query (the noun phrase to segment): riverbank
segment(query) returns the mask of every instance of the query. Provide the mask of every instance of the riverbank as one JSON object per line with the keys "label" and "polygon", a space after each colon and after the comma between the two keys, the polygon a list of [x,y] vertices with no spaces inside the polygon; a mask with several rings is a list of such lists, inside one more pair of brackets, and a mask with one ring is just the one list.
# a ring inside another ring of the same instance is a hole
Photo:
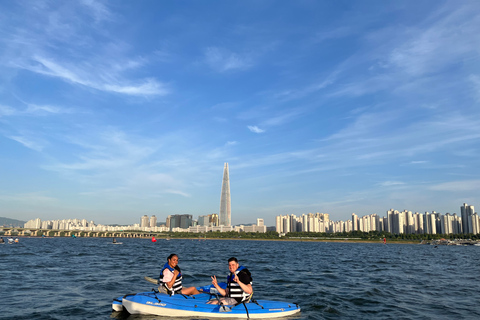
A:
{"label": "riverbank", "polygon": [[[331,238],[260,238],[213,238],[183,237],[174,238],[156,237],[157,242],[181,240],[204,241],[213,241],[211,240],[219,241],[223,240],[246,241],[265,241],[288,242],[328,242],[335,243],[333,242],[344,243],[373,243],[377,244],[378,243],[383,244],[383,240],[373,240],[357,238],[343,238],[339,239]],[[387,244],[421,244],[421,241],[404,240],[400,239],[401,240],[387,240]],[[70,238],[65,236],[50,236],[46,237],[36,236],[17,236],[13,237],[18,239],[27,238],[54,239]],[[131,239],[150,240],[150,237],[138,237],[134,238],[130,237],[115,237],[118,239]],[[113,237],[77,237],[78,239],[87,238],[110,239]],[[4,238],[8,238],[10,236],[3,236]]]}
{"label": "riverbank", "polygon": [[[187,240],[202,241],[223,240],[246,241],[267,241],[290,242],[327,242],[350,243],[367,243],[383,244],[383,240],[354,239],[314,239],[304,238],[300,239],[296,238],[295,239],[289,238],[268,239],[246,238],[200,238],[202,239],[194,238],[183,237],[181,238],[171,238],[171,240]],[[420,241],[404,240],[394,240],[388,241],[388,239],[386,244],[420,244]],[[162,239],[157,238],[158,241]]]}

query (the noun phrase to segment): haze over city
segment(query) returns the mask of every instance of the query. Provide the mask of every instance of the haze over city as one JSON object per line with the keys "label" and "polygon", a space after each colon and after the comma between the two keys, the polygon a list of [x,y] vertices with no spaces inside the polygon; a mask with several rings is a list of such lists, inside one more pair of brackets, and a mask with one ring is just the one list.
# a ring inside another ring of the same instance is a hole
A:
{"label": "haze over city", "polygon": [[392,2],[370,1],[169,1],[84,1],[0,1],[0,216],[24,220],[85,219],[104,224],[134,224],[144,215],[155,215],[161,221],[174,214],[206,215],[219,212],[223,165],[229,162],[232,224],[251,223],[262,217],[268,226],[275,225],[275,215],[327,212],[332,220],[349,220],[353,212],[360,216],[375,213],[383,217],[388,209],[458,213],[462,203],[480,206],[480,105],[480,1],[410,1]]}

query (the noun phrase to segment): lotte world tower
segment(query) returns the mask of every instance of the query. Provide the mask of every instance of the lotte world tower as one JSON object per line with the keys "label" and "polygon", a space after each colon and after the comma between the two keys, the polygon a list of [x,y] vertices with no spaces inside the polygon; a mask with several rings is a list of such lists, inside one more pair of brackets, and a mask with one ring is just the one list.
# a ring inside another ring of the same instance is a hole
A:
{"label": "lotte world tower", "polygon": [[219,226],[231,226],[231,202],[230,191],[229,174],[228,163],[225,163],[224,166],[223,178],[221,196],[220,202],[219,221]]}

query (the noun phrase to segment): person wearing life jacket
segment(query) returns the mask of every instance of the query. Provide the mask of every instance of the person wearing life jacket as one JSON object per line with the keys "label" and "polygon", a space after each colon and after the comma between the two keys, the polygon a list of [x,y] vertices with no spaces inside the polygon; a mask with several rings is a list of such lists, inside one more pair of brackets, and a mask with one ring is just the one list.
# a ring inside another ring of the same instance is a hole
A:
{"label": "person wearing life jacket", "polygon": [[172,295],[180,293],[186,295],[192,295],[201,293],[194,287],[190,287],[186,288],[182,286],[182,279],[183,279],[180,268],[178,265],[178,257],[175,253],[168,256],[167,261],[163,267],[160,273],[159,278],[159,282],[160,286],[158,288],[159,292],[168,294]]}
{"label": "person wearing life jacket", "polygon": [[247,301],[253,293],[251,272],[246,268],[239,265],[237,258],[233,257],[228,260],[228,266],[230,273],[227,278],[227,288],[223,289],[219,286],[217,281],[216,276],[212,276],[212,283],[218,291],[224,297],[216,300],[211,300],[209,304],[235,305]]}

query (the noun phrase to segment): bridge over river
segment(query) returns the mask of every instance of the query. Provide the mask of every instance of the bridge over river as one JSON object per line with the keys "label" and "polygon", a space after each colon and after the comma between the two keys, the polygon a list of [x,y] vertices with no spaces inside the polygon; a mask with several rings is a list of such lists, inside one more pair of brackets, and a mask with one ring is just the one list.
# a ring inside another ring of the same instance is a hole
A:
{"label": "bridge over river", "polygon": [[39,237],[43,236],[54,237],[101,237],[136,238],[150,238],[154,237],[158,238],[167,237],[166,235],[158,233],[145,232],[139,231],[96,231],[74,230],[65,230],[43,229],[28,228],[10,227],[0,227],[0,235],[5,236],[28,236]]}

